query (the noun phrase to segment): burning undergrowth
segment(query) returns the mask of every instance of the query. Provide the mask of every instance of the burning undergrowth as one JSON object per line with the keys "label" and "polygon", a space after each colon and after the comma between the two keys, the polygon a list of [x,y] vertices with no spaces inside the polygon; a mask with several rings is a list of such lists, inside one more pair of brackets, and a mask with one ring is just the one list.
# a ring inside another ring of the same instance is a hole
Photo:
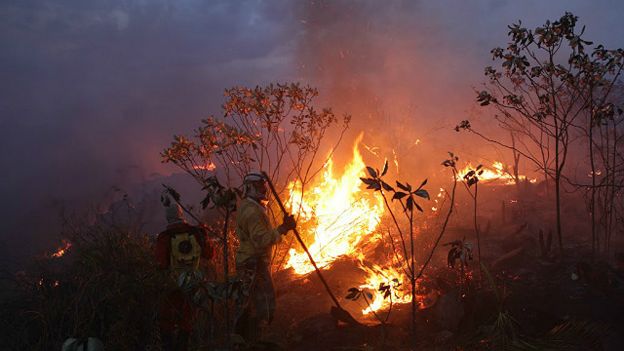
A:
{"label": "burning undergrowth", "polygon": [[29,267],[3,278],[5,295],[2,304],[2,345],[8,350],[57,350],[68,337],[82,338],[96,335],[106,341],[107,348],[122,350],[158,343],[153,312],[161,291],[169,285],[168,280],[154,265],[149,237],[118,226],[97,225],[77,227],[55,252],[38,257]]}
{"label": "burning undergrowth", "polygon": [[[487,262],[493,278],[480,278],[473,230],[470,226],[472,213],[470,198],[465,195],[453,200],[452,182],[462,183],[467,172],[459,170],[446,176],[447,185],[412,186],[406,182],[383,184],[394,176],[385,164],[379,169],[367,166],[360,153],[361,141],[356,139],[350,150],[351,160],[339,168],[329,159],[316,181],[308,184],[302,198],[297,180],[288,185],[287,207],[299,217],[299,225],[312,254],[319,263],[331,287],[347,311],[367,326],[362,329],[340,326],[327,317],[331,302],[305,260],[298,259],[302,251],[296,246],[291,247],[285,264],[274,273],[277,290],[278,315],[267,338],[292,349],[303,350],[340,345],[379,348],[405,348],[410,336],[411,277],[417,277],[414,283],[417,314],[415,325],[421,345],[470,345],[474,350],[488,349],[523,335],[557,335],[551,328],[562,321],[554,316],[540,315],[543,320],[535,330],[521,329],[511,316],[527,323],[533,319],[522,314],[522,291],[533,289],[546,298],[549,291],[539,286],[544,281],[558,279],[544,273],[544,267],[549,267],[551,254],[536,245],[535,224],[523,225],[517,220],[531,214],[514,206],[516,186],[504,179],[481,183],[482,213],[483,261]],[[18,290],[29,300],[12,299],[15,308],[4,320],[5,330],[16,330],[8,325],[11,317],[23,322],[11,337],[35,348],[55,347],[68,335],[99,335],[110,345],[133,345],[137,342],[159,344],[153,317],[157,298],[167,284],[154,269],[151,253],[152,244],[147,237],[112,227],[84,231],[64,241],[44,258],[43,264],[19,277]],[[424,197],[413,198],[412,210],[424,209],[413,223],[415,270],[411,268],[409,242],[401,242],[400,233],[410,226],[406,199],[417,192]],[[596,343],[595,325],[569,321],[559,327],[560,333],[574,330]],[[525,191],[521,202],[540,200],[537,183],[523,182]],[[438,237],[448,211],[452,208],[457,216],[450,220],[445,238]],[[566,268],[574,265],[573,261],[557,264],[556,273],[567,278]],[[144,329],[130,333],[132,324],[142,325]],[[527,272],[528,268],[545,275],[540,278]],[[429,195],[419,191],[426,188],[436,189]],[[534,261],[537,256],[544,256],[544,263]],[[453,154],[449,161],[460,164]],[[215,229],[223,224],[216,221]],[[501,201],[508,206],[500,208]]]}
{"label": "burning undergrowth", "polygon": [[[368,191],[362,179],[366,174],[366,167],[359,150],[363,135],[359,135],[354,144],[352,158],[340,173],[335,168],[331,157],[327,162],[317,182],[311,184],[302,192],[301,182],[294,181],[289,184],[288,209],[298,217],[298,226],[309,244],[309,250],[317,264],[324,270],[331,271],[333,263],[339,259],[352,262],[353,266],[350,276],[359,272],[360,280],[352,282],[356,285],[347,298],[363,297],[364,306],[358,314],[371,316],[374,314],[411,301],[411,289],[406,268],[403,264],[408,254],[406,250],[400,252],[395,249],[406,244],[399,240],[400,235],[386,223],[381,223],[384,216],[388,217],[385,200],[381,193]],[[296,276],[307,275],[314,269],[303,249],[289,248],[289,256],[285,268],[291,268]],[[429,307],[435,295],[435,291],[418,291],[418,308]],[[423,218],[416,227],[418,231],[425,230],[427,226],[426,222],[435,216],[430,215],[428,219]],[[420,238],[417,251],[423,251]],[[401,206],[396,203],[391,206],[397,210]],[[428,194],[422,189],[420,195]],[[391,235],[390,230],[395,231],[395,236]],[[384,173],[388,170],[387,162]]]}
{"label": "burning undergrowth", "polygon": [[[395,228],[385,207],[383,197],[380,193],[366,191],[366,184],[359,180],[366,175],[366,166],[359,151],[362,139],[361,134],[354,143],[352,158],[344,168],[341,174],[336,170],[332,158],[328,160],[318,181],[308,186],[303,196],[300,182],[294,181],[289,184],[288,207],[298,218],[298,224],[310,245],[310,250],[315,260],[323,270],[331,272],[333,263],[339,260],[350,263],[352,272],[346,274],[359,276],[359,280],[352,281],[353,286],[346,299],[362,298],[363,306],[359,314],[370,319],[375,312],[385,312],[394,306],[411,303],[410,271],[402,263],[409,254],[405,248],[401,251],[400,228]],[[430,250],[435,244],[431,238],[433,233],[441,225],[439,213],[450,201],[449,191],[441,187],[431,199],[432,203],[426,206],[428,210],[414,226],[418,266],[424,263]],[[480,174],[481,182],[496,187],[509,187],[521,181],[533,184],[537,181],[524,175],[515,176],[510,169],[501,162],[495,162],[490,166],[484,168]],[[314,270],[302,249],[290,248],[285,269],[291,268],[295,276],[305,276]],[[418,309],[432,307],[440,293],[439,288],[432,284],[422,283],[426,276],[416,280]],[[462,182],[473,167],[469,163],[455,174],[457,181]],[[407,209],[394,202],[391,206],[399,214]],[[399,219],[402,227],[409,226],[409,222]],[[398,160],[394,159],[394,164],[398,169]],[[465,274],[473,275],[471,269]],[[465,278],[455,278],[459,281]]]}

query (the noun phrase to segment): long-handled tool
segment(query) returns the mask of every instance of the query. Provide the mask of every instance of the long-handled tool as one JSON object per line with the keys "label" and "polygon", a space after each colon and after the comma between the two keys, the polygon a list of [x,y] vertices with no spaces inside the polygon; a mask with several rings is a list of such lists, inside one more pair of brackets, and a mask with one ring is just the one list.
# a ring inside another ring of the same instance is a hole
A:
{"label": "long-handled tool", "polygon": [[[206,224],[203,222],[182,204],[180,200],[180,194],[174,189],[168,185],[162,184],[163,186],[173,199],[180,207],[187,214],[196,222],[198,226],[202,227],[206,227]],[[223,238],[218,236],[210,235],[210,238],[220,241],[222,244],[226,242],[225,238],[225,234]],[[231,210],[227,210],[229,213],[226,213],[225,227],[223,233],[227,233],[227,224],[229,219],[229,215],[231,214]]]}
{"label": "long-handled tool", "polygon": [[[306,253],[318,276],[335,305],[332,307],[330,312],[335,319],[353,325],[362,325],[354,317],[350,315],[348,311],[344,310],[335,296],[329,287],[321,272],[301,237],[301,236],[295,227],[293,231],[299,243]],[[289,215],[277,192],[266,172],[262,171],[262,174],[266,181],[272,193],[280,208],[285,215]]]}

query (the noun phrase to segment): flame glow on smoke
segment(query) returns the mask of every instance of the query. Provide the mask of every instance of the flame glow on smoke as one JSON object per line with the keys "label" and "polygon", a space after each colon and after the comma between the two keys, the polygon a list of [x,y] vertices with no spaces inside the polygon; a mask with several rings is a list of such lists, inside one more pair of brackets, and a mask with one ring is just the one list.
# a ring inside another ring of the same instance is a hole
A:
{"label": "flame glow on smoke", "polygon": [[[515,184],[515,180],[509,167],[500,162],[496,161],[490,167],[486,166],[482,167],[483,173],[477,177],[482,182],[499,182],[505,185],[511,185]],[[458,172],[457,179],[459,181],[463,180],[463,178],[467,173],[477,168],[470,163],[468,163],[465,167]],[[524,175],[518,175],[519,181],[525,181],[527,180],[531,183],[536,183],[537,180],[533,178],[529,178]]]}
{"label": "flame glow on smoke", "polygon": [[[307,186],[302,199],[301,181],[296,181],[289,183],[289,197],[286,205],[292,213],[298,216],[298,226],[305,238],[314,238],[308,246],[310,253],[320,267],[328,268],[334,260],[342,256],[348,256],[362,259],[363,255],[359,248],[359,244],[373,240],[373,232],[379,223],[384,212],[383,200],[379,194],[364,190],[363,184],[359,178],[364,176],[365,165],[358,149],[362,134],[357,139],[353,148],[353,158],[341,175],[337,176],[334,170],[334,165],[331,159],[325,165],[321,179],[317,183]],[[309,262],[306,253],[291,248],[289,260],[286,267],[292,267],[297,274],[305,274],[311,272],[314,268]]]}

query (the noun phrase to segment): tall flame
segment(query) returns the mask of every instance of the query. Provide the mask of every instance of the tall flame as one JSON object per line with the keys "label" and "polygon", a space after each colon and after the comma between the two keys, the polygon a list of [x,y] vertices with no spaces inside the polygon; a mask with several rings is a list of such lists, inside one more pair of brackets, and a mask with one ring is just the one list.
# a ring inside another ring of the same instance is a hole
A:
{"label": "tall flame", "polygon": [[[319,266],[326,269],[339,257],[346,256],[357,260],[359,268],[364,270],[366,282],[358,286],[365,294],[366,303],[362,310],[362,315],[368,315],[379,310],[387,309],[392,304],[403,304],[411,302],[411,290],[406,275],[390,261],[377,264],[365,262],[366,243],[375,243],[382,237],[374,232],[384,213],[384,201],[379,193],[364,189],[360,177],[365,176],[365,166],[358,147],[362,139],[361,134],[354,143],[352,159],[341,175],[336,175],[333,160],[329,160],[325,165],[322,176],[315,184],[307,185],[302,194],[302,186],[300,181],[291,182],[288,187],[289,193],[286,205],[298,218],[298,228],[309,241],[309,251]],[[307,274],[314,269],[304,252],[292,249],[286,267],[292,267],[297,275]],[[422,296],[417,295],[418,302],[421,307],[426,305]],[[385,291],[379,288],[383,286],[389,286]],[[395,157],[395,164],[398,169],[398,164]]]}
{"label": "tall flame", "polygon": [[[290,183],[288,187],[289,193],[287,204],[291,212],[298,216],[298,226],[305,238],[314,238],[308,246],[310,253],[319,266],[327,268],[339,257],[344,256],[359,258],[363,257],[359,244],[374,239],[373,233],[380,221],[384,211],[383,200],[380,195],[363,189],[363,184],[359,178],[365,176],[364,172],[365,166],[358,148],[363,135],[356,139],[353,149],[353,157],[340,176],[335,175],[333,159],[329,159],[325,166],[321,179],[315,184],[307,185],[302,196],[302,186],[299,180]],[[310,272],[314,269],[305,253],[291,248],[290,257],[286,267],[292,267],[297,274],[305,274]]]}

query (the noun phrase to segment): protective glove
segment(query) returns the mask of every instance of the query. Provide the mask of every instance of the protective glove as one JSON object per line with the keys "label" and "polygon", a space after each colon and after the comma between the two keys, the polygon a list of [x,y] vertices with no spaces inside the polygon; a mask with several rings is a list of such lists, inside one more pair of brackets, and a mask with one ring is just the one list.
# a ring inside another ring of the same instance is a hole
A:
{"label": "protective glove", "polygon": [[293,215],[287,214],[285,216],[284,214],[283,222],[278,228],[278,229],[282,235],[286,234],[287,232],[296,228],[296,222]]}

